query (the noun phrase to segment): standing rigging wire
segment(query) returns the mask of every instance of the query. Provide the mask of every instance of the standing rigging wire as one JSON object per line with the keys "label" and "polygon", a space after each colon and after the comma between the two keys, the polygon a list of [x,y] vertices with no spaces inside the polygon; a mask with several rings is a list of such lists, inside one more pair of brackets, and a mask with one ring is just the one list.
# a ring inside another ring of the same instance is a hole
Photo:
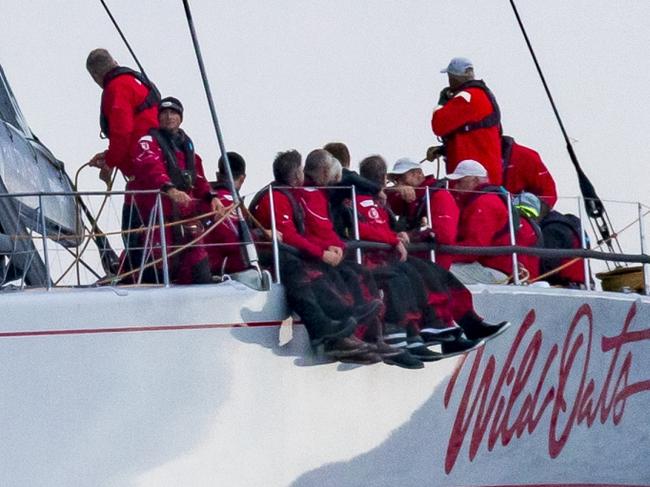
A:
{"label": "standing rigging wire", "polygon": [[229,189],[233,198],[233,204],[237,205],[236,213],[238,220],[240,234],[242,237],[248,263],[259,271],[259,267],[257,253],[250,230],[244,218],[241,208],[241,199],[235,186],[228,155],[225,146],[213,99],[196,33],[192,16],[188,0],[183,0],[183,4],[194,48],[206,95],[221,154],[223,158]]}
{"label": "standing rigging wire", "polygon": [[597,195],[593,185],[582,169],[580,165],[557,108],[530,41],[516,6],[514,0],[510,0],[510,4],[512,8],[534,63],[543,85],[562,133],[565,140],[568,153],[577,173],[581,193],[585,201],[586,210],[588,215],[592,221],[592,230],[597,231],[601,238],[598,243],[605,243],[612,253],[617,253],[612,242],[615,242],[619,253],[622,253],[622,249],[618,241],[617,236],[612,230],[612,224],[601,200]]}
{"label": "standing rigging wire", "polygon": [[117,31],[127,48],[143,76],[148,80],[149,79],[146,73],[129,43],[107,5],[104,0],[100,0],[101,3],[113,24]]}

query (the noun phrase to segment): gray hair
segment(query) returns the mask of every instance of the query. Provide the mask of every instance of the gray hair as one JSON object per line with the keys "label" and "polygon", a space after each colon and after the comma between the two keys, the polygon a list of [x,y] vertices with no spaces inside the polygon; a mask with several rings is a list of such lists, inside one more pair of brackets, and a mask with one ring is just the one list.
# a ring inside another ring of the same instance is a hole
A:
{"label": "gray hair", "polygon": [[101,78],[118,65],[118,64],[107,50],[103,48],[98,48],[91,51],[88,56],[86,62],[86,68],[91,75]]}
{"label": "gray hair", "polygon": [[[315,149],[309,153],[305,161],[304,173],[313,181],[319,184],[323,183],[327,184],[342,171],[341,165],[339,161],[327,151],[322,149]],[[328,177],[328,181],[320,181],[319,179],[324,172]]]}

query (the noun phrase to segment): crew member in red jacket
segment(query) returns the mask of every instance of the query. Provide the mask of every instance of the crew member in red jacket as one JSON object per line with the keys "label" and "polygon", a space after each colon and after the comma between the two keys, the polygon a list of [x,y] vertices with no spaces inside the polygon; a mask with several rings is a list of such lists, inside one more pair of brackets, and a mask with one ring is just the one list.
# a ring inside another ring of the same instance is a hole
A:
{"label": "crew member in red jacket", "polygon": [[[487,170],[478,161],[465,160],[458,165],[455,172],[447,175],[451,188],[455,191],[461,210],[457,245],[472,246],[511,246],[508,206],[507,199],[509,194],[501,187],[496,187],[488,182]],[[478,262],[486,267],[495,269],[509,276],[513,274],[512,256],[462,255],[458,254],[453,257],[454,262],[465,263]],[[527,219],[519,218],[514,244],[522,246],[536,246],[538,239],[538,234]],[[539,275],[539,259],[533,256],[518,255],[519,266],[525,268],[529,276],[533,278]]]}
{"label": "crew member in red jacket", "polygon": [[[152,129],[138,141],[133,167],[133,188],[139,190],[159,190],[165,194],[162,200],[163,213],[166,223],[188,219],[210,211],[217,212],[216,218],[224,213],[223,205],[213,193],[204,173],[201,157],[195,153],[192,139],[180,128],[183,118],[183,106],[177,98],[167,97],[160,101],[159,121],[160,129]],[[170,259],[171,278],[178,283],[203,283],[210,282],[211,278],[206,250],[200,241]],[[168,251],[180,248],[201,234],[203,230],[199,220],[174,226],[165,230],[165,234]],[[137,194],[134,199],[139,212],[147,222],[157,200],[157,194]],[[160,233],[157,229],[153,234],[153,244],[160,242]],[[154,252],[154,257],[160,257],[158,253]]]}
{"label": "crew member in red jacket", "polygon": [[[277,232],[281,235],[282,243],[290,247],[280,247],[280,269],[282,282],[286,289],[287,302],[292,310],[299,314],[308,332],[313,347],[324,345],[326,354],[337,359],[367,361],[374,360],[370,347],[354,336],[359,321],[376,317],[381,310],[381,302],[355,306],[354,298],[341,278],[334,269],[342,262],[342,252],[331,249],[307,234],[304,210],[295,192],[301,192],[304,179],[301,156],[296,150],[279,153],[272,165],[275,181],[257,193],[250,205],[250,211],[264,228],[272,228],[274,221]],[[269,263],[271,254],[260,246],[260,258]],[[339,239],[332,239],[332,243],[341,244]]]}
{"label": "crew member in red jacket", "polygon": [[[386,189],[389,206],[394,213],[401,218],[399,228],[407,231],[412,241],[430,241],[432,235],[438,244],[452,245],[456,244],[459,214],[459,208],[453,195],[433,175],[425,176],[419,164],[407,158],[402,158],[395,163],[389,175],[396,185]],[[451,256],[441,252],[435,252],[436,263],[448,270],[451,264]],[[427,211],[427,201],[426,194],[429,190],[429,211]]]}
{"label": "crew member in red jacket", "polygon": [[511,193],[515,195],[526,191],[535,195],[547,206],[541,213],[545,214],[554,207],[557,200],[557,193],[555,181],[538,153],[532,149],[518,144],[512,137],[503,135],[502,140],[503,174],[503,186]]}
{"label": "crew member in red jacket", "polygon": [[[158,106],[160,95],[156,87],[143,74],[126,67],[119,66],[107,50],[99,48],[90,52],[87,58],[86,67],[92,78],[103,89],[100,108],[100,120],[101,136],[109,139],[108,149],[98,153],[90,159],[89,164],[100,169],[99,177],[108,185],[115,168],[119,169],[127,180],[126,191],[133,191],[133,158],[139,138],[147,134],[150,129],[158,127]],[[137,212],[132,204],[132,195],[127,193],[124,198],[121,221],[122,230],[126,231],[140,227],[143,223],[142,215]],[[141,260],[141,251],[137,249],[138,235],[131,233],[122,235],[125,246],[124,261],[127,270],[138,267]]]}
{"label": "crew member in red jacket", "polygon": [[108,149],[97,154],[90,160],[90,164],[101,169],[100,174],[105,181],[114,168],[118,168],[128,180],[134,175],[132,166],[133,154],[137,141],[151,129],[158,126],[158,106],[160,95],[156,87],[143,74],[125,67],[119,66],[107,50],[99,48],[91,51],[87,58],[86,67],[92,78],[103,89],[100,112],[100,124],[102,135],[109,139]]}
{"label": "crew member in red jacket", "polygon": [[[242,240],[240,234],[239,220],[237,214],[233,212],[214,229],[209,232],[204,239],[210,260],[210,266],[212,274],[234,273],[244,271],[247,267],[243,253]],[[234,200],[226,174],[224,158],[220,156],[218,163],[217,181],[211,183],[212,191],[226,209],[233,204]],[[227,152],[236,192],[240,190],[246,178],[246,164],[244,158],[236,152]],[[213,218],[207,224],[208,226],[217,219]]]}
{"label": "crew member in red jacket", "polygon": [[[442,342],[442,350],[444,354],[458,353],[478,345],[480,339],[491,336],[508,326],[507,321],[496,325],[488,324],[474,311],[471,293],[455,276],[445,269],[427,260],[409,256],[405,244],[409,243],[409,237],[402,232],[397,234],[391,227],[391,215],[378,199],[358,194],[356,203],[359,221],[359,232],[361,240],[365,240],[384,243],[393,247],[393,253],[382,250],[364,250],[364,264],[369,267],[380,268],[380,274],[400,273],[406,276],[408,292],[421,313],[420,323],[416,325],[417,336],[410,330],[416,357],[420,357],[417,342]],[[379,156],[370,156],[360,163],[360,175],[380,185],[385,185],[387,167],[385,161]],[[383,282],[387,296],[404,294],[397,286],[400,282],[392,283],[392,277],[387,277]],[[462,335],[462,330],[471,340],[467,341]],[[390,272],[381,271],[382,267],[387,267]]]}
{"label": "crew member in red jacket", "polygon": [[[440,72],[448,74],[449,86],[442,90],[437,107],[433,113],[431,124],[434,133],[443,139],[447,174],[452,173],[460,162],[467,159],[480,160],[487,170],[490,184],[502,185],[501,128],[500,111],[495,97],[483,81],[474,79],[474,70],[472,62],[465,58],[453,58],[447,67]],[[428,150],[427,158],[432,161],[437,154],[437,148],[433,147]]]}

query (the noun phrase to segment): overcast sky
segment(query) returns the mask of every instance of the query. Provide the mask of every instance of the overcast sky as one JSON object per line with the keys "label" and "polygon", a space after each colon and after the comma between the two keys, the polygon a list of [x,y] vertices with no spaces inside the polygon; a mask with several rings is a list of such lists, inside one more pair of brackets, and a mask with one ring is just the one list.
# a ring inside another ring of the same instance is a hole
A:
{"label": "overcast sky", "polygon": [[[454,55],[472,58],[477,76],[487,82],[501,103],[504,131],[539,152],[555,176],[562,196],[577,195],[577,182],[558,127],[507,0],[476,1],[286,0],[273,2],[192,0],[191,4],[228,150],[239,150],[247,159],[249,178],[243,193],[250,193],[271,179],[270,165],[275,153],[292,147],[305,153],[332,140],[348,143],[355,162],[372,153],[383,154],[390,163],[403,155],[420,159],[435,141],[430,128],[430,114],[447,77],[438,72]],[[520,0],[516,1],[581,163],[602,198],[639,200],[649,204],[647,143],[649,88],[650,2],[645,0],[614,2],[607,0]],[[106,144],[98,138],[98,110],[100,91],[85,71],[85,55],[95,47],[107,47],[122,64],[135,66],[98,1],[29,0],[0,0],[0,28],[3,33],[0,61],[31,127],[72,173]],[[184,124],[211,174],[216,170],[217,146],[180,0],[107,0],[147,72],[164,94],[178,96],[187,108]],[[91,169],[82,178],[83,189],[101,189]]]}

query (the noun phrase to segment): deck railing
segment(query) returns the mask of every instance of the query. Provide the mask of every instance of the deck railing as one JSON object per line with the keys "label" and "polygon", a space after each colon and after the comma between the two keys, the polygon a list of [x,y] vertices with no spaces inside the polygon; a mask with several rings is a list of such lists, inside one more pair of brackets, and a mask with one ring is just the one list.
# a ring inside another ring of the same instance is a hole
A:
{"label": "deck railing", "polygon": [[[158,229],[172,227],[180,222],[166,221],[163,206],[164,195],[156,191],[131,192],[119,191],[107,192],[95,191],[90,192],[77,192],[0,194],[0,201],[12,203],[17,217],[13,225],[5,225],[3,242],[12,242],[12,252],[1,254],[11,265],[11,259],[19,254],[32,253],[21,274],[9,276],[7,262],[0,272],[0,287],[9,283],[8,278],[19,283],[21,288],[29,283],[29,266],[42,259],[45,275],[41,286],[50,289],[55,286],[70,285],[124,284],[126,276],[136,285],[142,285],[145,269],[153,267],[158,269],[154,274],[161,279],[154,284],[168,287],[171,283],[169,259],[188,246],[202,245],[201,236],[182,246],[167,241],[166,232],[157,231],[158,241],[152,237]],[[626,206],[628,215],[633,212],[634,218],[624,216],[626,224],[617,229],[615,236],[620,238],[626,230],[637,227],[639,253],[612,253],[598,250],[604,243],[598,241],[585,223],[584,199],[575,198],[559,198],[564,211],[571,212],[571,202],[582,223],[582,249],[564,250],[517,246],[513,217],[508,220],[511,246],[477,248],[452,245],[443,245],[435,242],[411,244],[409,250],[428,252],[430,259],[435,262],[437,252],[482,255],[512,255],[513,269],[519,269],[519,255],[533,255],[541,257],[584,259],[586,289],[591,289],[590,270],[592,260],[610,263],[623,264],[634,263],[643,265],[645,295],[650,291],[650,258],[647,253],[644,218],[650,213],[650,208],[642,204],[617,201],[608,202]],[[92,202],[96,199],[102,200],[95,215],[97,225],[83,223],[82,218],[76,218],[78,228],[66,228],[40,209],[48,207],[46,198],[74,198],[79,212],[84,208],[90,213],[98,206]],[[119,254],[134,250],[142,251],[141,260],[136,268],[113,273],[100,271],[107,249],[98,249],[97,258],[85,258],[90,240],[106,239]],[[119,227],[122,200],[127,197],[148,195],[156,200],[142,228],[104,232],[99,229]],[[280,283],[280,249],[293,250],[279,241],[274,214],[272,191],[283,188],[268,186],[271,206],[271,241],[255,242],[260,246],[271,246],[273,258],[272,263],[276,283]],[[361,262],[364,250],[390,247],[376,242],[361,242],[359,234],[359,219],[355,204],[351,206],[353,221],[352,240],[348,242],[349,257]],[[135,247],[121,240],[129,233],[141,234],[141,244]],[[430,201],[430,188],[421,188],[425,191],[426,211],[426,222],[429,227],[431,222]],[[356,188],[336,186],[339,190],[348,188],[352,202],[356,199]],[[522,284],[517,271],[511,278],[515,285]],[[21,218],[29,213],[27,209],[35,210],[37,218]],[[589,248],[587,237],[588,233],[597,244]],[[626,245],[633,244],[634,240],[626,235]],[[215,215],[205,214],[200,217],[214,219]],[[67,264],[61,257],[62,252],[68,256]],[[76,280],[68,276],[74,269]],[[55,276],[52,268],[60,266]],[[16,245],[21,241],[27,245]],[[82,279],[82,271],[87,275]],[[161,256],[154,259],[155,253]]]}

